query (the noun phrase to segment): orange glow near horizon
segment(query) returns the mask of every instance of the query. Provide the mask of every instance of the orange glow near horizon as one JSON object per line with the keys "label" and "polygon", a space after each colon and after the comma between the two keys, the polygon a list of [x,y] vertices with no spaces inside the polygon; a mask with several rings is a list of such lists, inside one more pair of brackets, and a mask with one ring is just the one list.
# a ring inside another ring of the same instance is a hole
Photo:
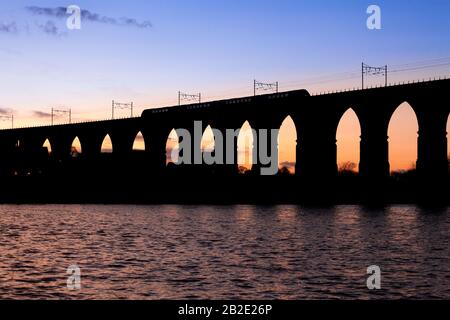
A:
{"label": "orange glow near horizon", "polygon": [[254,142],[252,130],[250,123],[246,121],[241,128],[241,130],[239,135],[237,144],[238,160],[238,165],[244,167],[248,169],[252,169],[253,159],[253,152]]}
{"label": "orange glow near horizon", "polygon": [[43,148],[47,148],[49,155],[52,151],[52,147],[49,140],[48,139],[44,142],[43,147]]}
{"label": "orange glow near horizon", "polygon": [[172,160],[172,157],[177,153],[172,151],[180,149],[179,148],[179,138],[174,128],[170,133],[167,140],[166,145],[166,164],[168,164],[172,162],[176,162],[178,159],[174,157]]}
{"label": "orange glow near horizon", "polygon": [[215,147],[215,137],[213,132],[211,126],[209,126],[205,129],[201,142],[201,148],[202,152],[210,152],[214,151]]}
{"label": "orange glow near horizon", "polygon": [[[414,111],[409,104],[405,102],[398,107],[391,118],[388,131],[389,141],[389,159],[391,171],[408,170],[414,168],[417,160],[417,148],[418,126],[417,119]],[[353,109],[349,108],[342,117],[339,123],[336,134],[337,146],[337,163],[339,168],[344,167],[344,164],[351,164],[351,169],[356,172],[359,170],[360,154],[360,145],[361,129],[359,120]],[[287,167],[291,173],[295,173],[297,134],[296,126],[291,117],[287,117],[281,125],[279,135],[279,167]],[[250,124],[247,120],[243,125],[238,140],[238,165],[251,170],[252,164],[253,137]],[[213,151],[215,146],[213,133],[209,125],[204,133],[202,140],[201,147],[203,151],[209,152]],[[178,137],[175,131],[172,131],[167,142],[167,161],[170,162],[170,150],[178,148]],[[450,114],[447,123],[447,132],[450,132]],[[447,139],[448,143],[448,152],[450,157],[450,139]]]}
{"label": "orange glow near horizon", "polygon": [[450,114],[449,114],[447,122],[447,151],[448,157],[450,160]]}
{"label": "orange glow near horizon", "polygon": [[144,138],[141,132],[140,131],[137,135],[133,144],[133,150],[136,151],[145,151],[145,143]]}
{"label": "orange glow near horizon", "polygon": [[82,153],[82,148],[81,143],[78,137],[76,137],[72,143],[71,149],[72,147],[72,152],[78,153]]}
{"label": "orange glow near horizon", "polygon": [[283,122],[280,128],[279,135],[278,143],[279,159],[279,168],[286,167],[291,173],[295,173],[296,157],[297,136],[297,132],[295,124],[292,118],[289,115]]}
{"label": "orange glow near horizon", "polygon": [[359,172],[360,150],[360,142],[361,130],[359,120],[353,109],[348,109],[344,114],[340,121],[336,135],[337,145],[337,163],[339,168],[343,169],[344,167],[348,170]]}
{"label": "orange glow near horizon", "polygon": [[111,139],[109,135],[106,135],[106,136],[102,144],[101,151],[101,153],[112,153],[113,151],[113,147]]}
{"label": "orange glow near horizon", "polygon": [[418,124],[415,112],[409,104],[405,102],[400,105],[394,113],[391,119],[388,130],[389,144],[389,159],[391,171],[407,170],[415,168],[417,159],[417,154]]}

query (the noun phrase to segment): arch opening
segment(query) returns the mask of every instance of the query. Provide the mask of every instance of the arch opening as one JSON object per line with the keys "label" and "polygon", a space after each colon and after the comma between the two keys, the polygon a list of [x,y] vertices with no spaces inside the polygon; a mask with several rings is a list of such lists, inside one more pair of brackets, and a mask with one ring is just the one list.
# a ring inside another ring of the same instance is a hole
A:
{"label": "arch opening", "polygon": [[210,125],[208,125],[203,134],[201,142],[201,148],[202,152],[213,152],[215,148],[215,137],[212,129]]}
{"label": "arch opening", "polygon": [[201,149],[202,153],[213,153],[215,149],[215,137],[212,129],[210,125],[208,125],[203,134],[201,142]]}
{"label": "arch opening", "polygon": [[410,104],[405,102],[400,105],[397,108],[390,119],[388,131],[389,151],[389,159],[391,174],[404,173],[415,170],[418,156],[418,134],[419,128],[416,114]]}
{"label": "arch opening", "polygon": [[252,169],[253,165],[253,153],[254,143],[253,130],[248,121],[245,121],[240,130],[237,141],[237,159],[238,163],[239,173],[244,174],[248,172]]}
{"label": "arch opening", "polygon": [[166,146],[166,164],[167,166],[172,165],[178,162],[179,150],[180,149],[179,144],[179,137],[175,129],[172,129],[167,139]]}
{"label": "arch opening", "polygon": [[336,134],[337,150],[337,162],[338,172],[341,174],[355,174],[359,172],[360,153],[361,131],[361,127],[359,119],[353,108],[349,108],[343,115],[340,120],[338,125]]}
{"label": "arch opening", "polygon": [[72,158],[76,158],[80,156],[82,154],[82,150],[81,143],[78,137],[75,137],[75,138],[72,143],[71,148],[70,155]]}
{"label": "arch opening", "polygon": [[146,149],[145,141],[143,136],[142,132],[138,132],[138,133],[136,136],[134,141],[132,150],[135,151],[142,152],[140,151],[145,151]]}
{"label": "arch opening", "polygon": [[280,127],[278,139],[278,151],[279,155],[278,160],[279,174],[284,175],[288,175],[295,174],[296,163],[297,140],[298,135],[296,126],[291,116],[287,116],[284,120]]}
{"label": "arch opening", "polygon": [[47,151],[48,155],[51,155],[52,153],[52,147],[50,142],[49,139],[46,139],[43,145],[43,149]]}
{"label": "arch opening", "polygon": [[110,134],[107,134],[104,139],[101,148],[101,153],[106,154],[110,154],[113,152],[113,148],[112,141],[109,135]]}

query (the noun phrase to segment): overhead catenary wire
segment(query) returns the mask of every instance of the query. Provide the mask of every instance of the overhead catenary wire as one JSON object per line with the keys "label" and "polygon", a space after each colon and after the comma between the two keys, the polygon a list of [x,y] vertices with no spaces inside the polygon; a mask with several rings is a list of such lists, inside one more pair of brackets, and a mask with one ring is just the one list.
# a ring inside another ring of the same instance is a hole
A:
{"label": "overhead catenary wire", "polygon": [[[280,82],[280,91],[292,88],[309,87],[316,85],[345,81],[360,78],[361,74],[360,75],[361,70],[354,69],[349,71],[339,72],[336,73],[305,78],[298,80],[284,81]],[[394,74],[406,73],[411,72],[442,67],[450,66],[450,57],[444,57],[440,58],[437,58],[399,64],[389,65],[390,68],[389,73]],[[209,96],[205,95],[201,97],[202,102],[208,102],[221,99],[227,99],[240,96],[251,96],[249,86],[243,86],[239,87],[231,88],[218,92],[217,94]],[[157,108],[162,105],[164,106],[171,105],[177,105],[176,101],[172,100],[160,101],[157,105],[147,106],[148,107],[142,106],[138,109],[144,109]],[[95,121],[103,121],[101,120],[92,120]],[[84,123],[82,121],[76,123]],[[431,80],[434,77],[430,77]]]}

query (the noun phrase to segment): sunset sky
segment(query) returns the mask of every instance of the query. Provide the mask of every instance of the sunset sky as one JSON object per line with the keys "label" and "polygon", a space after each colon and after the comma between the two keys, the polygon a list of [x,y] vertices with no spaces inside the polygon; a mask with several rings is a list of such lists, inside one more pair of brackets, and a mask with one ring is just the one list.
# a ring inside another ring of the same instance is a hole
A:
{"label": "sunset sky", "polygon": [[[51,108],[72,108],[74,121],[111,118],[111,101],[134,102],[137,114],[147,108],[176,105],[178,91],[201,92],[204,100],[251,95],[253,80],[280,82],[280,90],[307,88],[311,93],[360,86],[359,68],[362,61],[377,66],[388,64],[391,70],[390,81],[397,81],[450,75],[450,1],[411,1],[252,1],[209,0],[119,1],[32,1],[3,1],[0,5],[0,56],[1,78],[0,112],[6,115],[14,112],[16,126],[49,124]],[[402,105],[394,117],[389,132],[390,140],[391,166],[393,170],[411,167],[416,157],[417,123],[408,105]],[[354,114],[348,112],[342,121],[338,133],[338,162],[359,162],[359,126]],[[288,119],[280,137],[280,162],[295,162],[295,128]],[[56,8],[76,4],[87,13],[82,20],[81,30],[69,30],[66,26],[67,17]],[[381,7],[382,30],[369,30],[366,26],[367,8],[372,3]],[[369,79],[368,84],[382,84],[382,78]],[[2,121],[0,127],[7,128],[10,122]],[[126,116],[125,110],[117,116]]]}

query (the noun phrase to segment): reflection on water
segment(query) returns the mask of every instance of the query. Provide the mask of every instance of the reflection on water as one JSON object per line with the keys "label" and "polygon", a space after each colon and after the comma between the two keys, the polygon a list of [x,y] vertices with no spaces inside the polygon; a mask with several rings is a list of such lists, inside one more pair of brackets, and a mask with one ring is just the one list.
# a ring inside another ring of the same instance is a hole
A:
{"label": "reflection on water", "polygon": [[[303,208],[295,206],[106,206],[47,205],[43,206],[0,206],[0,298],[57,299],[61,298],[116,299],[208,298],[219,299],[237,298],[244,299],[389,298],[450,298],[450,263],[449,258],[450,208],[433,211],[428,211],[412,206],[394,206],[383,209],[369,209],[357,206],[340,206],[324,209]],[[366,286],[366,268],[371,265],[379,265],[382,271],[382,291],[369,291]],[[81,290],[72,292],[67,289],[67,267],[77,264],[81,269]]]}

